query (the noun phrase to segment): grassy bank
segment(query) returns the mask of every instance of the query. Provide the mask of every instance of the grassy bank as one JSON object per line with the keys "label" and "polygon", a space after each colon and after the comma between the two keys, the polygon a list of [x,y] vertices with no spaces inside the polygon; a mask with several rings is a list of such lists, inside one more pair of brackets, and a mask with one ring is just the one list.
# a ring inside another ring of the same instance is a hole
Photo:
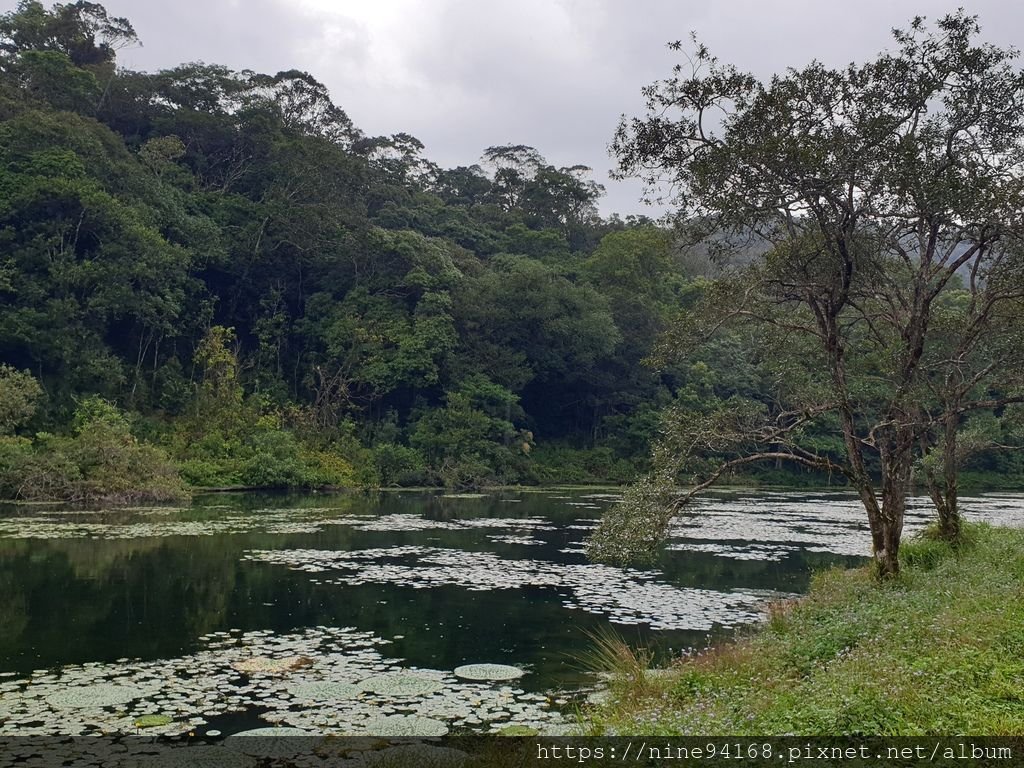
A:
{"label": "grassy bank", "polygon": [[663,674],[644,673],[643,658],[619,652],[610,702],[583,713],[587,731],[596,734],[727,734],[731,735],[830,734],[910,735],[927,734],[1024,734],[1024,530],[971,526],[968,543],[958,552],[941,543],[924,539],[906,543],[904,573],[895,583],[879,586],[873,582],[867,569],[831,570],[816,575],[807,598],[773,607],[768,624],[752,634],[684,661]]}

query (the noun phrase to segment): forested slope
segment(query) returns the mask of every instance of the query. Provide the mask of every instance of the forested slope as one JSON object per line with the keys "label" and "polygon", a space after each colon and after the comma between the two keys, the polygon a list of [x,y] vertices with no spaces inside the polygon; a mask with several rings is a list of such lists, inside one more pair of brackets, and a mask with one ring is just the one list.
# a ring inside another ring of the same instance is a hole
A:
{"label": "forested slope", "polygon": [[457,486],[521,482],[627,480],[642,465],[662,407],[675,400],[758,396],[764,390],[757,346],[735,335],[698,360],[659,371],[642,364],[674,313],[692,304],[708,284],[700,258],[676,245],[670,232],[645,220],[599,217],[596,205],[603,190],[582,166],[554,167],[532,146],[501,145],[483,149],[480,166],[440,169],[412,135],[366,136],[312,75],[297,71],[263,74],[195,62],[151,74],[117,68],[116,50],[137,42],[129,20],[109,17],[101,5],[23,3],[0,19],[0,363],[0,495],[34,498],[128,494],[138,472],[166,496],[178,469],[187,484],[276,486],[438,484]]}

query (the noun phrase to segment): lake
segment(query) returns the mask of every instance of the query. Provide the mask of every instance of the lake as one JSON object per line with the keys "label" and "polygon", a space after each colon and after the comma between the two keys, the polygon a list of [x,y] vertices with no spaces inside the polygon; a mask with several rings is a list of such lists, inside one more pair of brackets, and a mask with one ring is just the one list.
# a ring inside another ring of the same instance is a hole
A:
{"label": "lake", "polygon": [[[860,563],[870,547],[863,511],[851,493],[736,491],[704,497],[673,524],[668,549],[652,570],[622,569],[586,562],[583,540],[617,495],[612,491],[544,489],[460,495],[418,492],[280,495],[248,493],[199,496],[187,507],[86,510],[8,505],[0,513],[0,734],[134,733],[143,725],[162,735],[189,731],[218,736],[270,725],[342,733],[423,733],[497,730],[514,723],[552,734],[570,726],[573,706],[599,682],[582,661],[595,633],[612,628],[631,643],[644,644],[660,663],[760,620],[766,602],[806,590],[812,568]],[[1024,524],[1024,496],[1003,493],[963,499],[969,518],[1014,525]],[[915,499],[908,517],[908,532],[923,526],[932,515],[925,499]]]}

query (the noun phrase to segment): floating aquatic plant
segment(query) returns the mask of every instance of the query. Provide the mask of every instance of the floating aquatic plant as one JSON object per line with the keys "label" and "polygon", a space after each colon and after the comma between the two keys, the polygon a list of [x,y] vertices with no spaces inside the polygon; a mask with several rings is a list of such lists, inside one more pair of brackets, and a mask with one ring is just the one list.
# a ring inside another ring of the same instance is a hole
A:
{"label": "floating aquatic plant", "polygon": [[532,546],[543,545],[544,541],[528,536],[502,535],[489,535],[487,538],[492,541],[500,543],[524,545]]}
{"label": "floating aquatic plant", "polygon": [[119,706],[141,697],[145,694],[137,688],[100,682],[86,687],[70,687],[63,689],[58,689],[46,697],[46,702],[56,708],[101,708]]}
{"label": "floating aquatic plant", "polygon": [[173,718],[167,715],[157,714],[141,715],[135,719],[134,723],[137,728],[148,728],[165,726],[173,723]]}
{"label": "floating aquatic plant", "polygon": [[348,683],[328,681],[313,681],[300,683],[289,688],[289,692],[295,699],[313,701],[357,698],[364,691],[359,686]]}
{"label": "floating aquatic plant", "polygon": [[[246,510],[221,507],[216,518],[203,520],[179,519],[190,510],[163,507],[147,508],[140,507],[117,510],[69,510],[60,508],[0,519],[0,538],[62,538],[128,539],[170,536],[209,536],[264,531],[275,534],[312,533],[337,524],[365,531],[389,531],[463,530],[483,527],[522,532],[556,529],[541,518],[498,518],[454,520],[429,520],[418,514],[356,514],[332,507]],[[705,551],[730,559],[779,560],[795,549],[843,555],[865,555],[871,546],[859,502],[846,496],[820,492],[813,495],[759,491],[756,496],[710,496],[694,503],[693,513],[675,519],[668,534],[674,549]],[[1006,494],[963,498],[967,518],[999,525],[1021,525],[1022,498]],[[612,493],[590,493],[580,496],[551,496],[578,511],[601,510],[619,497]],[[922,528],[932,517],[928,499],[910,499],[906,520],[907,533]],[[535,544],[524,537],[519,542],[508,538],[507,543]],[[574,546],[561,551],[578,554],[582,549]],[[580,520],[568,527],[583,527]],[[455,494],[476,497],[482,494]],[[203,507],[207,513],[216,507]]]}
{"label": "floating aquatic plant", "polygon": [[291,656],[277,659],[263,657],[253,657],[241,660],[232,665],[235,670],[247,674],[260,673],[274,675],[282,675],[313,664],[313,660],[305,656]]}
{"label": "floating aquatic plant", "polygon": [[514,666],[498,664],[481,663],[466,665],[455,668],[454,673],[457,677],[479,681],[501,681],[517,679],[525,674],[524,670]]}
{"label": "floating aquatic plant", "polygon": [[410,673],[402,672],[371,677],[360,682],[358,687],[364,691],[393,696],[420,696],[434,693],[443,689],[444,685],[441,681]]}
{"label": "floating aquatic plant", "polygon": [[437,737],[446,735],[449,731],[447,725],[440,720],[414,715],[390,715],[371,719],[362,725],[362,731],[370,735],[384,737]]}
{"label": "floating aquatic plant", "polygon": [[747,590],[720,591],[676,587],[658,580],[658,572],[623,569],[605,565],[502,558],[492,553],[409,545],[347,552],[309,549],[249,551],[244,558],[283,565],[294,570],[316,573],[332,572],[331,577],[320,581],[326,584],[358,585],[371,583],[392,584],[420,589],[454,585],[473,591],[516,589],[527,587],[549,587],[569,594],[563,606],[609,617],[611,621],[623,624],[647,624],[655,629],[711,630],[715,625],[730,627],[760,620],[760,605],[769,597],[764,592]]}
{"label": "floating aquatic plant", "polygon": [[[380,651],[389,641],[352,628],[319,627],[281,636],[267,630],[215,632],[201,638],[204,648],[190,655],[171,659],[66,666],[60,670],[0,683],[0,735],[26,736],[132,734],[145,723],[164,736],[199,731],[211,718],[260,706],[262,720],[279,726],[271,735],[284,736],[286,727],[312,734],[345,732],[375,734],[381,718],[402,716],[440,722],[447,728],[484,730],[515,717],[545,724],[545,729],[559,729],[562,717],[543,697],[483,683],[461,680],[444,670],[404,669],[400,660],[385,658]],[[239,663],[257,658],[275,660],[302,658],[313,660],[287,675],[239,676]],[[415,720],[388,721],[385,726],[427,733],[438,729]],[[190,764],[177,752],[166,760]]]}

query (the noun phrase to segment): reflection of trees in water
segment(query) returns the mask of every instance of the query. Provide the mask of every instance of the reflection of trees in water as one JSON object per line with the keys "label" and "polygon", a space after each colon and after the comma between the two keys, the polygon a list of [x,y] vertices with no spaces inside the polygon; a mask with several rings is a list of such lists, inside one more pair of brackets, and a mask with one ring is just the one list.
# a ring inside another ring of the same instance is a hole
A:
{"label": "reflection of trees in water", "polygon": [[0,566],[0,628],[0,659],[10,658],[14,653],[15,649],[23,643],[22,638],[29,625],[28,606],[24,592],[17,589],[18,583],[13,574]]}
{"label": "reflection of trees in water", "polygon": [[[4,657],[20,668],[58,663],[113,659],[123,655],[149,657],[172,654],[190,646],[198,635],[223,626],[228,599],[233,589],[239,549],[223,537],[174,541],[151,539],[125,540],[55,540],[30,542],[31,550],[0,545],[0,608],[4,629],[0,643]],[[18,634],[14,633],[19,608],[26,618]]]}

